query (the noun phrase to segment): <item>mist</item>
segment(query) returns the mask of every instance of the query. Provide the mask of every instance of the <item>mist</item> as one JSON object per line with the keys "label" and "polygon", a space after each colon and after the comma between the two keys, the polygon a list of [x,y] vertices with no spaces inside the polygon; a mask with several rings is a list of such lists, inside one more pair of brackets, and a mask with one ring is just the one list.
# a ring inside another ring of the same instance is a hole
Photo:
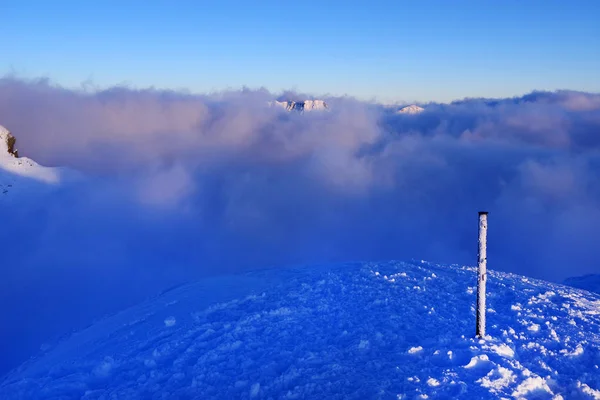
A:
{"label": "mist", "polygon": [[221,274],[238,273],[260,268],[357,260],[415,259],[473,265],[476,259],[477,211],[489,211],[488,268],[555,281],[588,273],[599,273],[600,199],[600,95],[570,91],[536,92],[513,99],[466,99],[447,104],[424,104],[425,111],[417,115],[395,114],[393,109],[349,98],[325,98],[331,111],[300,114],[266,106],[272,99],[300,99],[304,95],[248,89],[200,95],[180,92],[120,87],[94,92],[61,88],[46,80],[27,81],[8,77],[0,80],[0,123],[15,135],[20,154],[47,166],[60,166],[76,177],[46,192],[11,203],[0,203],[2,258],[0,269],[0,317],[4,323],[0,333],[0,374],[37,352],[40,345],[177,284]]}

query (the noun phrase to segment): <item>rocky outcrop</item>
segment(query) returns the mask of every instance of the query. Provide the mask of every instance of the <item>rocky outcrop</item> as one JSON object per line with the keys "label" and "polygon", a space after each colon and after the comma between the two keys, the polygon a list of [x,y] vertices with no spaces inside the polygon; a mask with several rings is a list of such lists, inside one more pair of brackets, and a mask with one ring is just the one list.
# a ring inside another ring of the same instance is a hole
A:
{"label": "rocky outcrop", "polygon": [[62,182],[63,178],[63,169],[50,167],[41,166],[31,159],[26,157],[20,157],[15,146],[16,142],[16,138],[5,128],[0,125],[0,206],[4,204],[8,201],[18,201],[28,194],[43,193],[38,190],[45,190]]}
{"label": "rocky outcrop", "polygon": [[18,158],[18,151],[15,147],[16,142],[16,138],[4,127],[0,126],[0,154],[5,152],[9,154],[9,155],[13,157]]}

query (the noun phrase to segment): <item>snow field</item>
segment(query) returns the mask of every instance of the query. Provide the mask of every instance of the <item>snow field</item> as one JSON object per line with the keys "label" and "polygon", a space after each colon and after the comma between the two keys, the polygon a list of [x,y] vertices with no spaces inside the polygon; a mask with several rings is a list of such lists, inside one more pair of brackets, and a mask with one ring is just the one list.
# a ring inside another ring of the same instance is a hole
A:
{"label": "snow field", "polygon": [[104,321],[86,332],[86,345],[67,352],[77,335],[10,373],[0,385],[0,399],[113,399],[222,398],[258,399],[335,398],[345,399],[452,398],[584,399],[600,397],[600,295],[513,275],[488,271],[488,337],[475,340],[475,268],[465,267],[391,262],[387,263],[362,263],[264,271],[251,274],[254,279],[270,282],[236,298],[195,309],[198,285],[187,285]]}

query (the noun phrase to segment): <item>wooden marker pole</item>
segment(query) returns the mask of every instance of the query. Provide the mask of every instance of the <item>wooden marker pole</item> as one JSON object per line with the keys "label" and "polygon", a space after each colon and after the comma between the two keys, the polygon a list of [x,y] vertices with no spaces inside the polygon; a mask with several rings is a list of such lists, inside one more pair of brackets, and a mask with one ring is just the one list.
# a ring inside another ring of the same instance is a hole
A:
{"label": "wooden marker pole", "polygon": [[476,323],[476,336],[482,339],[485,335],[486,317],[486,285],[487,275],[486,271],[487,263],[487,218],[488,212],[479,212],[479,229],[478,252],[478,275],[477,298]]}

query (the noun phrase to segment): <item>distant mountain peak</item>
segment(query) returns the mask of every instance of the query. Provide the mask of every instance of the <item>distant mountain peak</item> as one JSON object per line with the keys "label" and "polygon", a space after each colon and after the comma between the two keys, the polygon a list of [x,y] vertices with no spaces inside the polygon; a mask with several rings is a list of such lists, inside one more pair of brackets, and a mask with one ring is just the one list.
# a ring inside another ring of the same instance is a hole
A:
{"label": "distant mountain peak", "polygon": [[278,101],[270,102],[269,105],[283,108],[287,111],[296,111],[300,112],[309,111],[324,111],[330,108],[324,100],[305,100],[303,101]]}
{"label": "distant mountain peak", "polygon": [[413,105],[406,106],[397,111],[397,113],[402,114],[418,114],[424,111],[424,108],[421,107],[413,104]]}

